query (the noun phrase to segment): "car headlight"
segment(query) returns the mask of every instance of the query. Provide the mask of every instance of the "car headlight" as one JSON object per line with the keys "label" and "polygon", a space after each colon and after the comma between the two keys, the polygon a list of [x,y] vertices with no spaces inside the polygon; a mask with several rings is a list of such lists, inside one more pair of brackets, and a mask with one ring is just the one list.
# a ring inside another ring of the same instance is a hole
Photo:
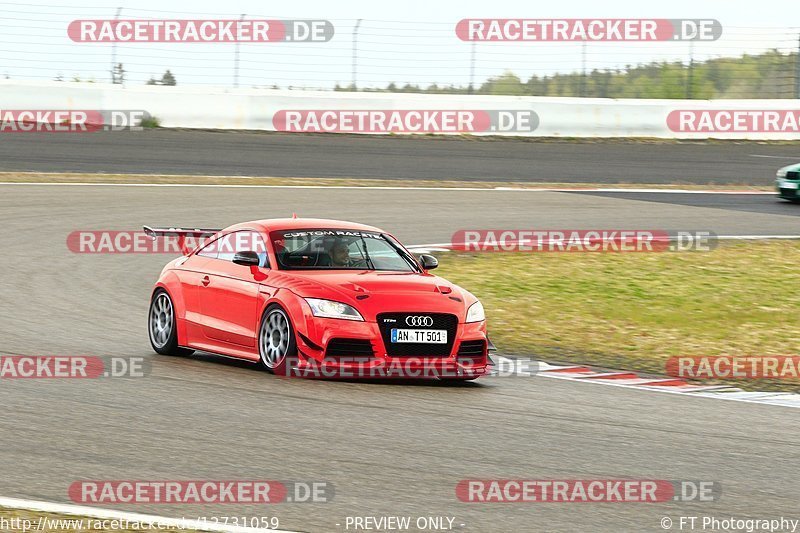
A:
{"label": "car headlight", "polygon": [[304,298],[312,310],[313,315],[317,317],[341,319],[359,321],[363,321],[363,318],[357,310],[351,306],[340,302],[322,299],[308,298]]}
{"label": "car headlight", "polygon": [[472,322],[479,322],[485,320],[485,314],[484,309],[480,301],[477,301],[470,306],[467,312],[466,321],[467,323]]}
{"label": "car headlight", "polygon": [[779,169],[776,174],[776,178],[785,178],[787,174],[787,170],[785,169]]}

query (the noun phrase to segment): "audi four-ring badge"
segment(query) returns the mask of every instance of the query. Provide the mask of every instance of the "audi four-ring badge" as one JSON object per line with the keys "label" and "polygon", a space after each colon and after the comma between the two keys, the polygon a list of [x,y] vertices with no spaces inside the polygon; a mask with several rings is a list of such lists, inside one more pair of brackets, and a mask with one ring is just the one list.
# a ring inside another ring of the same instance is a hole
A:
{"label": "audi four-ring badge", "polygon": [[470,292],[429,272],[439,264],[431,255],[414,256],[395,237],[376,227],[331,220],[291,218],[246,222],[223,229],[143,228],[153,238],[171,236],[183,243],[200,238],[202,244],[166,265],[152,292],[148,321],[149,338],[156,353],[167,355],[188,355],[197,350],[251,361],[276,374],[296,377],[433,378],[443,380],[472,380],[487,373],[489,343],[483,306]]}

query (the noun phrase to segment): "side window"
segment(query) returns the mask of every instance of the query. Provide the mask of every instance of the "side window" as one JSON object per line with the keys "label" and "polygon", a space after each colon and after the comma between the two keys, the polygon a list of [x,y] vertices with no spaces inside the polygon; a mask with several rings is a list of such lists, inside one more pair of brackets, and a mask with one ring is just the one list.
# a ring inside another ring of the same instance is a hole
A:
{"label": "side window", "polygon": [[214,240],[208,243],[207,243],[198,251],[196,255],[208,258],[218,258],[217,241],[218,240]]}
{"label": "side window", "polygon": [[259,233],[254,233],[255,237],[254,238],[257,244],[254,250],[259,254],[259,260],[260,258],[259,266],[263,268],[270,268],[269,260],[268,256],[266,243]]}
{"label": "side window", "polygon": [[231,233],[219,239],[216,248],[218,252],[216,256],[219,260],[233,261],[234,256],[237,252],[244,251],[255,251],[259,256],[260,261],[259,266],[265,268],[269,268],[269,264],[266,244],[264,240],[258,232],[249,230],[244,230]]}

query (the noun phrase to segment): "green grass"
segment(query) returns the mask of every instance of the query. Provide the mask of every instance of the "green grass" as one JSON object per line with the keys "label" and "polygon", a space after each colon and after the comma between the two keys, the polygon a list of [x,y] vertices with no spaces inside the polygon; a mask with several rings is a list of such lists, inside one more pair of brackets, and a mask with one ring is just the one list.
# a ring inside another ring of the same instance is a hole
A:
{"label": "green grass", "polygon": [[152,129],[161,127],[160,120],[158,117],[153,116],[149,116],[142,119],[140,126],[143,128]]}
{"label": "green grass", "polygon": [[[789,241],[724,243],[711,252],[615,253],[524,253],[442,254],[438,274],[470,290],[484,302],[491,336],[501,352],[528,355],[547,360],[663,374],[667,358],[679,355],[797,355],[800,338],[800,243]],[[786,380],[756,380],[745,382],[722,382],[750,388],[800,390],[800,383]]]}

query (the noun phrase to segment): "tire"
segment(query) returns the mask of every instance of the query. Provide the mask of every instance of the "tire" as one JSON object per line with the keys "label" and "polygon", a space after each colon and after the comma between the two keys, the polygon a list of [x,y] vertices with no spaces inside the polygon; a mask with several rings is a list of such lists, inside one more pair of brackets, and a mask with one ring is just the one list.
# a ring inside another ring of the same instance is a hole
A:
{"label": "tire", "polygon": [[191,355],[195,350],[178,347],[177,332],[174,309],[170,295],[164,289],[159,289],[153,293],[148,315],[148,335],[154,351],[162,355],[184,356]]}
{"label": "tire", "polygon": [[272,304],[264,311],[259,328],[258,343],[260,365],[270,373],[285,376],[289,367],[288,361],[297,357],[297,347],[294,329],[288,314],[277,304]]}

